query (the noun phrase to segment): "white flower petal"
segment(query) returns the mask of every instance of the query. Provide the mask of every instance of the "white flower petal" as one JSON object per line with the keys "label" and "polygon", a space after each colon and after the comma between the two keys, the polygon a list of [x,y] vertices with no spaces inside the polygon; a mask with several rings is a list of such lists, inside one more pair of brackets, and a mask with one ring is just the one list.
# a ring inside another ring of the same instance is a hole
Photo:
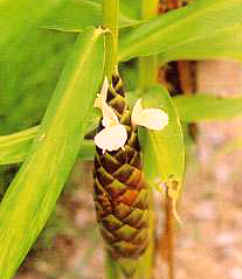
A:
{"label": "white flower petal", "polygon": [[144,109],[140,116],[140,120],[138,124],[138,125],[143,126],[149,129],[154,130],[162,130],[168,123],[168,115],[163,111],[159,109],[154,109],[150,108],[152,109]]}
{"label": "white flower petal", "polygon": [[133,126],[134,125],[140,125],[152,130],[161,130],[167,125],[169,120],[168,118],[168,114],[163,111],[160,109],[151,108],[147,109],[143,109],[141,103],[142,99],[139,99],[134,106],[131,118]]}
{"label": "white flower petal", "polygon": [[103,120],[102,122],[103,126],[107,128],[108,127],[119,124],[119,120],[114,111],[106,102],[109,85],[107,77],[105,77],[101,91],[101,92],[96,99],[95,102],[94,106],[98,108],[102,111],[103,116]]}
{"label": "white flower petal", "polygon": [[132,114],[131,117],[131,121],[135,126],[138,118],[139,120],[139,117],[143,110],[142,103],[141,105],[142,99],[140,99],[142,98],[138,99],[133,108]]}
{"label": "white flower petal", "polygon": [[96,145],[105,152],[106,150],[109,151],[115,151],[124,146],[127,139],[127,133],[126,129],[123,125],[119,124],[111,127],[109,127],[104,129],[95,136],[94,140]]}
{"label": "white flower petal", "polygon": [[107,94],[109,86],[108,78],[106,77],[105,77],[102,88],[100,94],[99,93],[95,101],[94,106],[95,107],[100,108],[102,111],[102,108],[104,104],[105,102],[106,104]]}
{"label": "white flower petal", "polygon": [[119,122],[118,118],[112,108],[105,103],[104,103],[102,108],[103,118],[102,122],[103,126],[107,128],[108,127],[115,126],[113,125],[118,125],[119,123]]}

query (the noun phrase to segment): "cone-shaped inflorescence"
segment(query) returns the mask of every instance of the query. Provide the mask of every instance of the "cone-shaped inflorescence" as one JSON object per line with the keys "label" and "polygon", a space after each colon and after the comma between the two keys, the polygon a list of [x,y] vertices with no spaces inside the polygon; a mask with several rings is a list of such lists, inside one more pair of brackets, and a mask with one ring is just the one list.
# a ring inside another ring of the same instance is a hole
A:
{"label": "cone-shaped inflorescence", "polygon": [[[121,124],[125,125],[128,135],[128,137],[124,147],[112,152],[105,152],[97,147],[96,151],[94,177],[94,188],[95,202],[98,222],[100,226],[101,233],[107,245],[108,251],[114,259],[124,258],[129,259],[135,259],[143,254],[148,244],[148,224],[149,196],[147,187],[144,180],[140,151],[140,147],[138,142],[137,131],[131,126],[131,113],[126,103],[122,81],[118,74],[112,77],[112,85],[110,85],[107,96],[107,104],[113,109]],[[100,122],[98,129],[98,133],[104,128]]]}

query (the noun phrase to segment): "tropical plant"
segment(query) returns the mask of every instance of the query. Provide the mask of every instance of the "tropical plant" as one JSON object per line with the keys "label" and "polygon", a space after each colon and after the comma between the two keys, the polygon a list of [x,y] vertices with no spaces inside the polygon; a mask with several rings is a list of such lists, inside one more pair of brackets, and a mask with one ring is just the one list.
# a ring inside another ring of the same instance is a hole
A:
{"label": "tropical plant", "polygon": [[[168,202],[168,224],[172,231],[175,221],[180,219],[177,209],[183,186],[186,146],[183,138],[188,134],[185,128],[190,123],[212,120],[225,120],[242,114],[242,97],[224,98],[213,97],[208,94],[183,95],[172,97],[166,88],[158,82],[158,70],[171,61],[213,59],[242,60],[242,0],[210,0],[174,1],[185,6],[158,16],[159,0],[60,0],[56,1],[44,0],[37,4],[32,0],[5,1],[0,2],[0,24],[2,32],[0,40],[0,82],[1,86],[0,107],[0,165],[23,163],[4,195],[0,205],[0,279],[12,278],[44,227],[77,159],[86,160],[95,159],[95,202],[100,230],[107,244],[107,278],[152,278],[154,235],[152,192],[163,189]],[[87,140],[85,136],[98,126],[94,141]],[[170,256],[170,278],[173,278],[173,264]],[[134,61],[132,68],[126,61]]]}

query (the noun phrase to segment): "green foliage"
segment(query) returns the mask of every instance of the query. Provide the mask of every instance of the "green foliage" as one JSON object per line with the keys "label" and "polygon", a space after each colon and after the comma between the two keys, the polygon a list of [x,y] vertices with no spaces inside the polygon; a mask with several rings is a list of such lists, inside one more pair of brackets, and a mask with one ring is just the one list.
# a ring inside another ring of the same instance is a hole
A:
{"label": "green foliage", "polygon": [[124,15],[131,17],[129,18],[140,19],[141,11],[141,7],[142,1],[138,0],[131,0],[133,1],[127,0],[120,0],[120,9]]}
{"label": "green foliage", "polygon": [[[103,22],[102,7],[102,1],[94,0],[62,0],[57,8],[50,14],[43,21],[40,26],[51,29],[58,30],[66,32],[80,32],[84,28],[91,25],[96,26],[100,26]],[[137,0],[131,3],[132,8],[136,9],[130,9],[130,5],[126,0],[121,1],[120,18],[119,27],[121,28],[133,26],[137,25],[142,22],[138,20],[137,11]]]}
{"label": "green foliage", "polygon": [[193,3],[185,7],[161,16],[156,19],[143,24],[127,33],[121,37],[120,44],[119,60],[121,61],[140,56],[146,56],[160,54],[163,62],[182,59],[192,59],[196,60],[207,59],[242,59],[242,0],[198,0]]}
{"label": "green foliage", "polygon": [[39,129],[38,125],[36,127],[25,130],[21,132],[6,136],[1,136],[0,139],[0,155],[1,153],[0,161],[0,165],[18,163],[18,162],[22,162],[26,157],[28,153],[29,152],[33,142],[33,139],[36,135]]}
{"label": "green foliage", "polygon": [[102,79],[103,72],[104,42],[103,29],[91,29],[84,34],[81,34],[75,45],[74,49],[62,74],[42,122],[38,133],[27,159],[11,184],[0,205],[0,245],[1,249],[0,262],[0,275],[1,279],[6,279],[11,278],[42,229],[54,207],[57,199],[68,177],[74,163],[77,157],[83,134],[88,124],[88,119],[93,106],[94,100]]}
{"label": "green foliage", "polygon": [[142,129],[140,136],[142,147],[144,154],[144,170],[146,178],[152,184],[166,185],[168,188],[168,194],[173,199],[174,205],[178,199],[182,187],[185,163],[185,150],[182,129],[178,113],[168,92],[162,86],[155,86],[148,91],[146,95],[143,95],[145,107],[155,107],[164,110],[168,115],[169,119],[169,123],[163,130],[159,131],[148,130]]}
{"label": "green foliage", "polygon": [[181,119],[185,122],[195,122],[206,121],[223,120],[230,119],[237,116],[242,116],[242,97],[238,96],[230,97],[223,97],[205,94],[197,94],[193,96],[178,96],[173,99],[175,104],[177,108]]}
{"label": "green foliage", "polygon": [[161,86],[153,86],[143,97],[145,107],[159,108],[165,111],[169,117],[169,123],[163,130],[159,131],[146,130],[142,129],[141,134],[141,141],[144,151],[144,160],[146,177],[150,182],[160,178],[164,182],[168,180],[172,176],[179,180],[182,180],[184,169],[184,149],[182,131],[179,116],[173,104],[173,102],[167,91]]}
{"label": "green foliage", "polygon": [[[43,27],[48,27],[65,30],[78,28],[79,31],[91,25],[98,25],[102,24],[101,5],[101,1],[67,0],[62,0],[50,2],[49,0],[44,0],[37,5],[33,0],[20,0],[14,3],[8,0],[0,4],[0,25],[2,32],[0,40],[0,81],[2,94],[0,94],[0,134],[4,134],[9,133],[27,128],[39,123],[43,115],[51,96],[63,67],[65,61],[70,53],[72,47],[77,34],[71,33],[57,32],[53,30],[48,30]],[[121,1],[121,17],[120,28],[138,23],[138,1],[132,2],[133,12],[127,13],[130,5],[127,0]]]}
{"label": "green foliage", "polygon": [[[95,97],[103,77],[104,55],[104,30],[91,27],[103,24],[102,0],[44,0],[37,3],[32,0],[21,0],[15,1],[5,0],[0,3],[0,25],[1,29],[0,46],[0,135],[22,130],[24,131],[0,137],[0,165],[24,162],[20,170],[10,186],[0,206],[0,279],[10,279],[24,258],[44,226],[55,205],[57,199],[78,156],[83,160],[92,159],[94,152],[94,144],[83,140],[83,135],[98,122],[93,105]],[[196,0],[188,6],[145,22],[141,19],[142,9],[142,0],[120,0],[120,17],[117,30],[121,29],[121,38],[119,46],[119,61],[125,61],[137,57],[160,55],[161,63],[182,59],[229,59],[242,60],[242,0]],[[145,175],[149,182],[159,184],[164,183],[168,188],[168,192],[174,203],[178,200],[182,185],[185,156],[183,134],[180,122],[196,122],[212,120],[223,120],[242,115],[242,97],[226,98],[202,94],[191,96],[181,96],[171,99],[167,91],[161,86],[155,86],[149,89],[148,75],[155,66],[149,59],[143,65],[144,72],[141,79],[147,87],[147,93],[137,90],[138,72],[136,63],[122,64],[120,68],[130,92],[129,100],[132,105],[142,95],[145,107],[159,107],[169,114],[169,125],[161,131],[139,130],[144,155]],[[110,262],[109,277],[117,276],[115,262]],[[140,275],[145,269],[145,258],[140,263]],[[47,111],[40,126],[34,126],[40,123],[49,102]],[[79,32],[80,34],[74,48],[74,44]],[[65,62],[68,61],[61,76]],[[151,1],[147,0],[148,8]],[[146,259],[152,259],[149,254]]]}
{"label": "green foliage", "polygon": [[[39,125],[34,127],[20,132],[5,136],[0,136],[0,155],[1,153],[0,161],[0,165],[13,164],[23,162],[26,158],[31,149],[33,141],[37,134],[39,130]],[[93,142],[89,142],[84,140],[81,143],[79,153],[79,158],[82,160],[92,160],[95,153],[95,148]]]}
{"label": "green foliage", "polygon": [[55,87],[65,61],[69,54],[76,35],[50,31],[45,30],[38,27],[45,16],[55,11],[57,1],[42,0],[38,5],[31,0],[19,0],[15,2],[5,1],[0,4],[0,26],[1,30],[0,47],[0,82],[1,86],[0,103],[0,118],[1,122],[0,129],[0,134],[4,134],[9,133],[27,128],[39,123],[43,115],[52,93]]}

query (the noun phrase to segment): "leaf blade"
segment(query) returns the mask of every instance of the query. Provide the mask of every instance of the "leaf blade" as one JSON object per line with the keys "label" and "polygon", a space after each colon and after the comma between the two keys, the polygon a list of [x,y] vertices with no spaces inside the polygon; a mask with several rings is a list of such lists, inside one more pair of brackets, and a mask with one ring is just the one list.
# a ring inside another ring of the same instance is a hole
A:
{"label": "leaf blade", "polygon": [[90,109],[93,105],[96,93],[100,85],[103,73],[104,43],[103,30],[91,28],[85,35],[81,35],[76,43],[69,61],[63,72],[54,94],[41,125],[38,135],[35,140],[30,154],[17,175],[11,184],[0,205],[0,245],[1,249],[0,262],[0,278],[7,279],[11,278],[40,232],[47,220],[63,187],[65,182],[76,159],[85,127],[86,127]]}
{"label": "leaf blade", "polygon": [[195,60],[206,59],[233,59],[242,60],[242,50],[241,46],[242,40],[242,0],[233,0],[229,1],[223,0],[199,0],[186,7],[173,11],[161,16],[156,19],[142,25],[124,35],[121,39],[120,44],[120,54],[119,59],[122,61],[138,56],[146,56],[150,55],[161,54],[161,58],[164,63],[172,60],[191,59]]}
{"label": "leaf blade", "polygon": [[[39,125],[34,127],[20,132],[4,136],[0,136],[0,155],[1,153],[0,161],[0,165],[6,165],[20,163],[24,161],[30,152],[33,141],[37,134],[39,129]],[[93,142],[83,140],[80,147],[79,154],[79,159],[84,161],[93,160],[95,152],[95,147]]]}
{"label": "leaf blade", "polygon": [[21,132],[6,136],[1,136],[0,139],[0,155],[1,153],[0,161],[0,165],[8,164],[12,164],[16,163],[21,162],[26,158],[27,154],[29,151],[33,142],[33,140],[37,133],[39,128],[38,126],[31,128]]}
{"label": "leaf blade", "polygon": [[67,34],[40,29],[39,24],[46,16],[54,11],[59,1],[42,0],[37,6],[33,0],[19,0],[15,3],[8,0],[0,2],[0,26],[2,33],[0,40],[0,80],[1,86],[0,103],[1,119],[0,134],[5,134],[26,129],[39,123],[45,111],[51,95],[54,90],[60,74],[76,38],[76,34]]}
{"label": "leaf blade", "polygon": [[213,95],[205,94],[196,94],[192,96],[178,96],[173,98],[174,103],[176,106],[179,113],[180,117],[183,122],[192,122],[211,121],[233,119],[231,118],[242,116],[242,96],[226,97],[222,97]]}

